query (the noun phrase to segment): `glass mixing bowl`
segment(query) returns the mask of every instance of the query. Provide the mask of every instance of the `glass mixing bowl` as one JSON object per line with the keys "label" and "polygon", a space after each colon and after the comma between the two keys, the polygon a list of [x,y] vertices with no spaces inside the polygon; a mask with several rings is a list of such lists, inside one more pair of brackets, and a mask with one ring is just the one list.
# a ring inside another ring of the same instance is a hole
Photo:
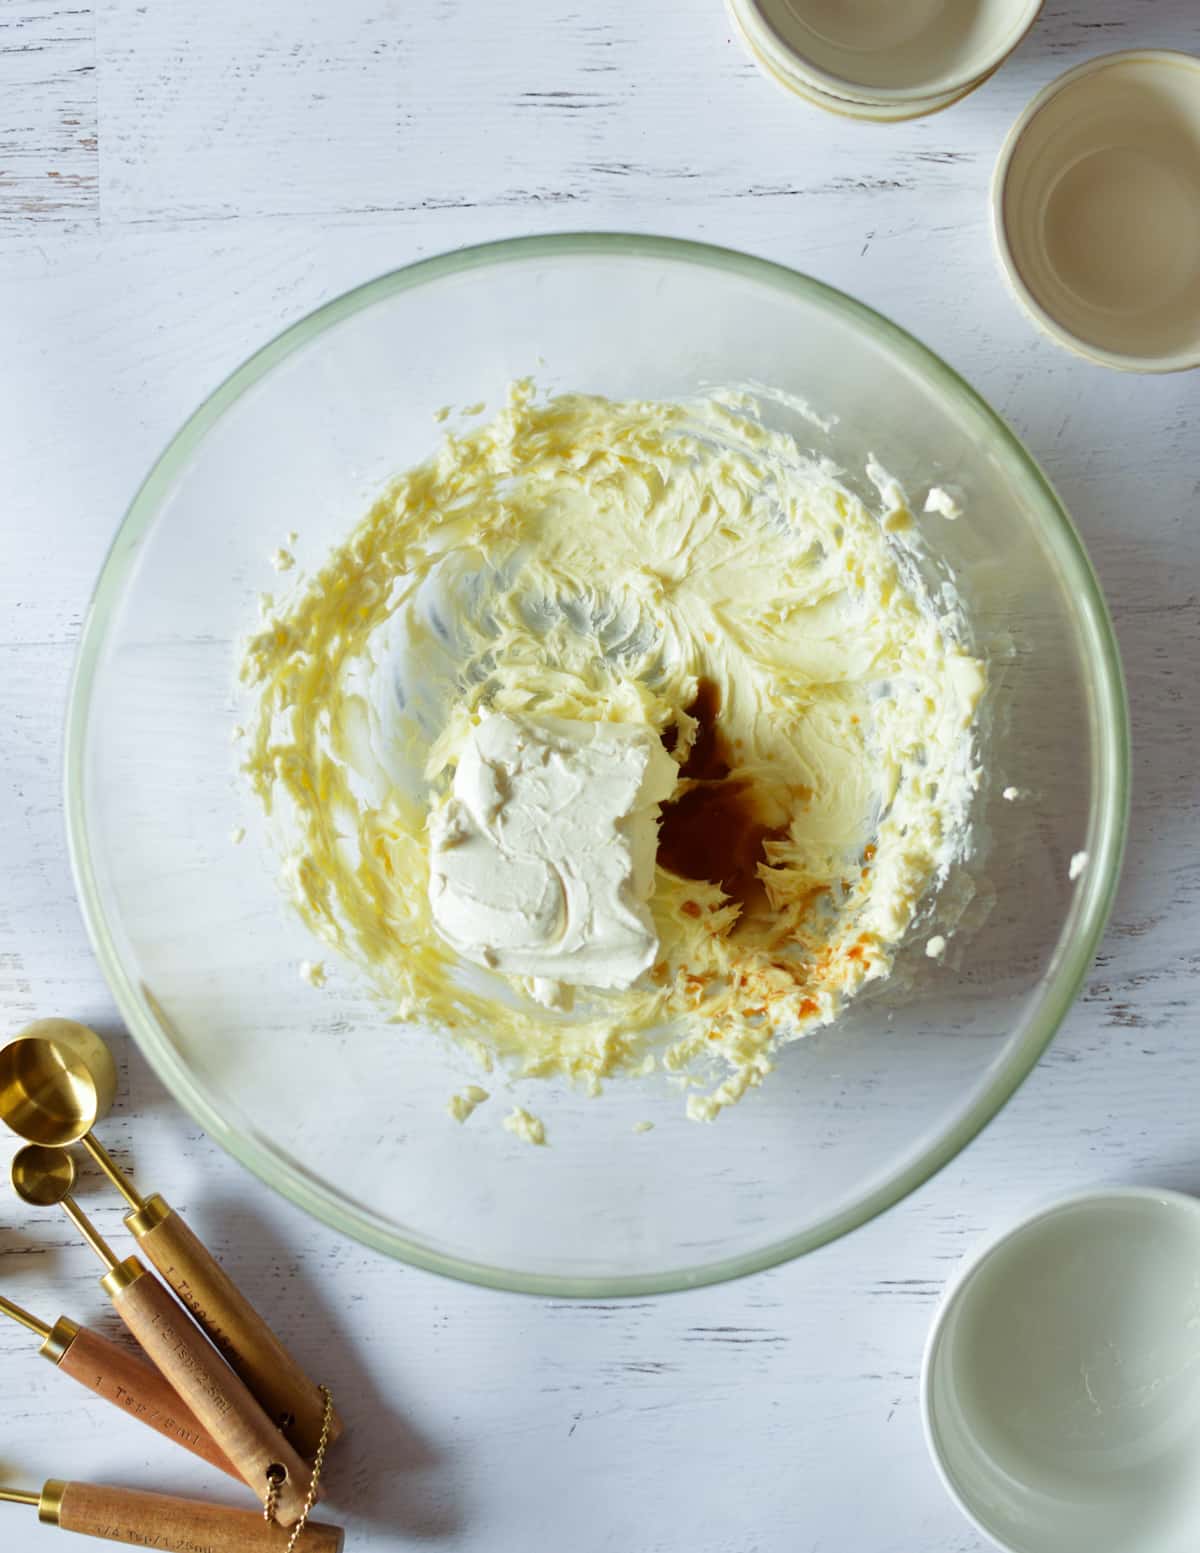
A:
{"label": "glass mixing bowl", "polygon": [[[66,772],[70,849],[92,941],[132,1034],[167,1086],[210,1134],[266,1181],[332,1225],[410,1263],[496,1287],[593,1296],[676,1289],[747,1273],[820,1246],[889,1207],[946,1162],[993,1116],[1036,1062],[1068,1009],[1103,928],[1118,872],[1127,808],[1127,719],[1118,656],[1099,588],[1074,529],[1044,477],[1005,425],[950,368],[889,321],[829,287],[759,259],[690,243],[617,235],[571,235],[498,243],[416,263],[330,302],[257,352],[194,413],[148,476],[118,534],[85,626],[69,715]],[[525,1079],[512,1092],[545,1121],[550,1147],[532,1148],[497,1125],[514,1098],[494,1076],[492,1101],[464,1127],[446,1117],[447,1096],[480,1074],[456,1046],[392,1022],[349,972],[314,990],[297,976],[300,960],[322,952],[282,903],[272,857],[230,839],[252,814],[231,742],[237,645],[256,619],[256,594],[277,585],[268,557],[293,529],[300,564],[312,563],[359,518],[386,479],[432,451],[438,407],[498,400],[510,380],[530,373],[545,388],[676,400],[708,385],[756,381],[801,397],[835,423],[806,433],[858,483],[869,451],[919,499],[932,483],[951,486],[967,510],[959,521],[923,520],[939,558],[952,568],[990,662],[973,902],[943,965],[913,946],[894,981],[831,1027],[783,1050],[770,1080],[710,1127],[685,1120],[681,1095],[659,1076],[611,1082],[597,1099],[552,1082]]]}

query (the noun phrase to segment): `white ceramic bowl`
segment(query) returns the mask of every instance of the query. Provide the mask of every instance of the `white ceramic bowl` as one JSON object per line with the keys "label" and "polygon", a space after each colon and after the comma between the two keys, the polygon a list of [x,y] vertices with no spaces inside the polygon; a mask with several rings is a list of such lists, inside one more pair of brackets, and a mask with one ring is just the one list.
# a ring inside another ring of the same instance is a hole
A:
{"label": "white ceramic bowl", "polygon": [[759,53],[770,59],[782,57],[817,89],[837,99],[909,108],[906,117],[928,112],[954,101],[987,78],[1020,43],[1041,10],[1042,0],[837,0],[734,0],[736,15]]}
{"label": "white ceramic bowl", "polygon": [[889,123],[905,121],[939,112],[959,101],[977,82],[966,88],[926,98],[896,102],[859,100],[831,93],[808,75],[793,55],[782,49],[756,18],[752,0],[727,0],[727,9],[736,32],[751,57],[765,75],[789,93],[838,116],[866,122]]}
{"label": "white ceramic bowl", "polygon": [[997,249],[1018,299],[1051,336],[1080,355],[1109,367],[1142,372],[1171,371],[1200,366],[1200,58],[1168,51],[1141,51],[1103,56],[1066,73],[1035,98],[1011,131],[997,163],[992,198]]}
{"label": "white ceramic bowl", "polygon": [[1115,1189],[1081,1194],[1056,1203],[1004,1235],[966,1268],[947,1294],[930,1336],[922,1375],[922,1403],[929,1450],[949,1491],[976,1527],[1009,1553],[1194,1553],[1200,1542],[1200,1201],[1166,1190]]}

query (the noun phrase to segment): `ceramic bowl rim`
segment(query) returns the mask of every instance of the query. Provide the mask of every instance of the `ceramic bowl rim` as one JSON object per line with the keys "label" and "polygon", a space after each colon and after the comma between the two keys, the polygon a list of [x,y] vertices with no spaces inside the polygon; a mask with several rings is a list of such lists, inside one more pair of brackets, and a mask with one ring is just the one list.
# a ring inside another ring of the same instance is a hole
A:
{"label": "ceramic bowl rim", "polygon": [[932,1396],[935,1369],[944,1347],[945,1329],[954,1311],[960,1308],[965,1291],[990,1259],[1052,1216],[1103,1203],[1136,1202],[1170,1207],[1195,1221],[1196,1240],[1200,1245],[1200,1199],[1176,1188],[1113,1185],[1084,1188],[1050,1198],[1006,1228],[985,1239],[979,1249],[970,1252],[945,1286],[925,1341],[920,1369],[919,1402],[923,1437],[928,1454],[944,1490],[975,1530],[1003,1553],[1015,1553],[1011,1544],[1005,1542],[978,1516],[951,1475],[938,1435]]}
{"label": "ceramic bowl rim", "polygon": [[1149,356],[1111,351],[1076,334],[1052,314],[1033,292],[1022,276],[1010,238],[1005,206],[1008,179],[1019,144],[1035,119],[1060,93],[1090,75],[1131,63],[1155,63],[1167,66],[1185,66],[1197,72],[1197,88],[1200,95],[1200,56],[1173,49],[1136,49],[1111,52],[1076,65],[1055,79],[1033,98],[1014,123],[1004,141],[993,172],[990,194],[992,238],[1007,282],[1016,299],[1045,334],[1078,357],[1115,370],[1148,375],[1194,370],[1200,366],[1200,341],[1184,351]]}
{"label": "ceramic bowl rim", "polygon": [[739,3],[752,13],[775,41],[782,54],[795,61],[801,72],[830,95],[883,105],[917,104],[924,100],[949,98],[955,102],[980,85],[1005,63],[1024,41],[1036,23],[1044,7],[1045,0],[1024,0],[1024,13],[998,49],[976,56],[972,65],[949,75],[935,84],[927,82],[917,86],[891,88],[868,86],[825,70],[808,55],[793,47],[772,28],[761,13],[760,0],[730,0],[735,4]]}

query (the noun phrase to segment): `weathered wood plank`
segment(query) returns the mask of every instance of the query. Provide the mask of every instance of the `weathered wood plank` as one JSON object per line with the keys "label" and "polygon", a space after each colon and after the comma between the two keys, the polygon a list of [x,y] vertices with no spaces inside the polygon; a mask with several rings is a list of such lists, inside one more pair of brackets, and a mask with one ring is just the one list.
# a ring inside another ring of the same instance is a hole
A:
{"label": "weathered wood plank", "polygon": [[36,223],[95,223],[99,206],[95,21],[92,7],[59,0],[10,0],[0,11],[0,226],[10,227]]}

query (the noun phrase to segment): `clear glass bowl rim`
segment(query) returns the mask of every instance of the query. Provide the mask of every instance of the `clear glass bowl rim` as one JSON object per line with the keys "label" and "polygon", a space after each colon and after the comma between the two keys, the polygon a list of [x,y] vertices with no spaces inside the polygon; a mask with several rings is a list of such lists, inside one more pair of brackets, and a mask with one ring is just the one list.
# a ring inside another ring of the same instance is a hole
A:
{"label": "clear glass bowl rim", "polygon": [[[481,1286],[547,1296],[577,1298],[643,1296],[714,1284],[767,1269],[833,1241],[891,1208],[947,1164],[995,1117],[1039,1060],[1075,999],[1107,921],[1116,891],[1128,822],[1130,779],[1129,715],[1119,653],[1103,594],[1080,538],[1055,491],[1023,444],[983,399],[939,357],[883,315],[823,282],[768,260],[701,242],[636,234],[579,232],[504,239],[454,250],[387,272],[319,306],[257,350],[204,400],[173,437],[141,483],[113,540],[84,619],[68,703],[64,749],[65,812],[68,849],[87,932],[127,1028],[155,1072],[177,1101],[212,1138],[268,1185],[328,1225],[404,1263]],[[293,1159],[232,1127],[177,1053],[118,952],[98,887],[85,804],[84,766],[93,685],[108,631],[139,545],[180,470],[208,432],[245,392],[297,349],[350,315],[398,293],[456,274],[527,260],[609,256],[654,259],[734,274],[822,304],[885,345],[985,427],[997,457],[1015,468],[1039,499],[1041,522],[1058,540],[1057,550],[1099,653],[1092,670],[1097,699],[1100,783],[1090,822],[1090,865],[1083,878],[1075,931],[1049,974],[1034,1018],[1020,1043],[1005,1055],[972,1105],[894,1176],[839,1213],[750,1253],[664,1273],[579,1277],[521,1272],[457,1258],[405,1237],[377,1216],[349,1202]]]}

